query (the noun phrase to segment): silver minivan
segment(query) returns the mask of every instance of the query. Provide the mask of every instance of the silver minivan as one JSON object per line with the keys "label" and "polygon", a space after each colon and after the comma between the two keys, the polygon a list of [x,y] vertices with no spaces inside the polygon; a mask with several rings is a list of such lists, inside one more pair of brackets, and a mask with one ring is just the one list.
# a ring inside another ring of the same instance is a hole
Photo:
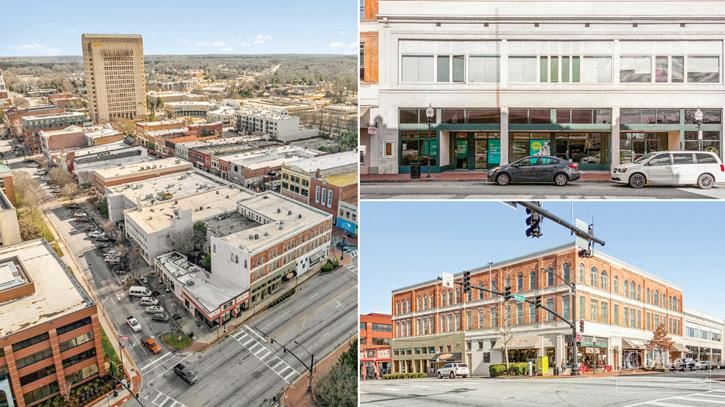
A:
{"label": "silver minivan", "polygon": [[696,185],[702,189],[708,189],[721,182],[725,181],[725,167],[717,154],[711,152],[695,151],[664,151],[660,152],[652,152],[643,156],[631,163],[623,164],[613,168],[611,174],[612,181],[616,183],[627,184],[634,188],[639,188],[649,185]]}

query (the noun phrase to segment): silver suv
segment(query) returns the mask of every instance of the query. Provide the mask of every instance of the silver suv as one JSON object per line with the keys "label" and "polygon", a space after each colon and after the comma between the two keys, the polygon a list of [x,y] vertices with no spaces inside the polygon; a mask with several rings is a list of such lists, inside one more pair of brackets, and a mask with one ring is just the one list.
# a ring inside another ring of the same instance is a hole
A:
{"label": "silver suv", "polygon": [[452,379],[458,376],[466,378],[470,373],[467,364],[463,363],[448,363],[441,368],[437,370],[437,375],[439,379],[444,377],[448,377]]}

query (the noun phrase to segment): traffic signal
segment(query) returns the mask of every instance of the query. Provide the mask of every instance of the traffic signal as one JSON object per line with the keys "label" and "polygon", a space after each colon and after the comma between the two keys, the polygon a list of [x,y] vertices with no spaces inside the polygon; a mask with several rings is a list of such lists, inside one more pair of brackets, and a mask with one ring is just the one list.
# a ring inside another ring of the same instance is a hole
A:
{"label": "traffic signal", "polygon": [[542,305],[542,297],[540,296],[536,296],[535,299],[535,304],[536,308],[540,308]]}
{"label": "traffic signal", "polygon": [[541,223],[543,220],[539,213],[528,208],[526,210],[527,215],[526,222],[528,227],[526,231],[526,236],[538,238],[542,236],[541,227]]}
{"label": "traffic signal", "polygon": [[511,288],[510,286],[506,286],[505,288],[504,295],[504,300],[510,300],[512,297]]}
{"label": "traffic signal", "polygon": [[471,291],[471,283],[470,278],[471,272],[469,271],[464,271],[463,276],[463,289],[465,293],[467,293]]}
{"label": "traffic signal", "polygon": [[580,320],[579,323],[580,328],[580,332],[583,333],[584,331],[584,320]]}

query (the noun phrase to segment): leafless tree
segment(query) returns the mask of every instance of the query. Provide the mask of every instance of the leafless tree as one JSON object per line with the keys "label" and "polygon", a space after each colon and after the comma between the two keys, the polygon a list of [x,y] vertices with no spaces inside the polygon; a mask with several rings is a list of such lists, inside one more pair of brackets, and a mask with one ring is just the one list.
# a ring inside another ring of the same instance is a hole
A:
{"label": "leafless tree", "polygon": [[78,185],[73,182],[64,185],[61,190],[61,194],[66,197],[70,199],[71,202],[73,202],[75,198],[76,198],[78,194],[80,189],[79,189]]}
{"label": "leafless tree", "polygon": [[53,184],[62,188],[68,184],[75,183],[73,177],[69,173],[64,170],[60,168],[53,168],[48,171],[49,183]]}
{"label": "leafless tree", "polygon": [[503,304],[504,316],[502,320],[502,324],[497,325],[496,329],[498,334],[500,335],[503,346],[504,352],[504,358],[507,372],[509,368],[509,362],[508,345],[513,337],[512,328],[511,313],[510,304],[504,302]]}
{"label": "leafless tree", "polygon": [[170,232],[169,237],[175,250],[176,250],[185,255],[189,256],[193,251],[195,246],[195,242],[193,229],[189,228],[191,229],[173,230]]}

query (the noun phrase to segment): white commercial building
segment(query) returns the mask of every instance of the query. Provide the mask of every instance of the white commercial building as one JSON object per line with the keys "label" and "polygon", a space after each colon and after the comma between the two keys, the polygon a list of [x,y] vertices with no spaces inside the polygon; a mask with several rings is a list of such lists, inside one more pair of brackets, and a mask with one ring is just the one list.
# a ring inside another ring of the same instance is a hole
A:
{"label": "white commercial building", "polygon": [[257,109],[243,108],[236,116],[236,127],[238,131],[248,134],[265,134],[276,140],[287,141],[316,137],[319,132],[317,129],[301,129],[299,118],[295,116],[290,116],[285,113],[267,109]]}
{"label": "white commercial building", "polygon": [[123,211],[171,200],[175,200],[206,191],[215,189],[229,184],[221,179],[201,171],[195,170],[190,170],[185,172],[108,187],[105,192],[108,206],[109,219],[114,222],[120,222],[124,220]]}
{"label": "white commercial building", "polygon": [[235,211],[237,201],[243,198],[252,196],[252,192],[231,186],[227,186],[178,199],[127,210],[124,213],[126,237],[139,246],[143,258],[149,264],[153,264],[155,257],[174,250],[174,242],[189,238],[194,224],[226,213]]}
{"label": "white commercial building", "polygon": [[214,110],[208,111],[206,117],[208,122],[221,122],[224,127],[235,127],[236,123],[236,108],[229,106],[221,106]]}
{"label": "white commercial building", "polygon": [[[536,153],[546,153],[577,162],[583,170],[608,170],[611,166],[630,161],[652,151],[705,149],[722,155],[723,111],[725,104],[725,86],[722,73],[725,36],[725,2],[708,0],[655,2],[638,0],[626,1],[422,1],[379,0],[377,18],[360,23],[366,83],[360,84],[361,140],[365,156],[361,171],[372,173],[407,173],[414,164],[430,165],[433,172],[458,169],[483,170]],[[434,108],[429,139],[426,108]],[[700,124],[694,114],[699,107],[705,114]]]}
{"label": "white commercial building", "polygon": [[323,153],[319,151],[291,145],[281,145],[264,148],[228,155],[220,155],[217,158],[228,163],[228,170],[226,179],[236,183],[247,187],[251,184],[258,182],[271,171],[279,170],[285,164],[291,164],[306,159],[318,156]]}
{"label": "white commercial building", "polygon": [[186,101],[169,102],[164,104],[164,109],[170,117],[187,117],[206,118],[208,112],[215,109],[217,106],[215,103],[207,101],[192,101],[184,100]]}
{"label": "white commercial building", "polygon": [[719,363],[723,361],[723,352],[725,352],[725,343],[723,340],[723,335],[725,328],[725,320],[689,309],[686,307],[684,310],[684,322],[685,328],[682,340],[687,349],[687,356],[696,360],[707,361],[714,363]]}

